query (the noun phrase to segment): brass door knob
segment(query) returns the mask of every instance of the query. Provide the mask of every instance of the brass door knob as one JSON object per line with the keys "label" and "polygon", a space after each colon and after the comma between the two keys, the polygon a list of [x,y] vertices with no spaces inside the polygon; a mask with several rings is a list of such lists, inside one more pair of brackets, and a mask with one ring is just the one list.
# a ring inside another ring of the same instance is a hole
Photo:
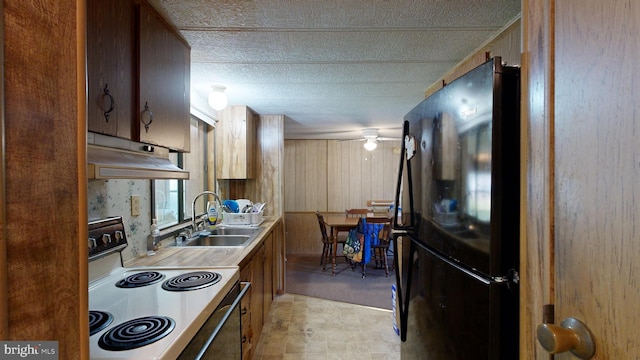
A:
{"label": "brass door knob", "polygon": [[542,347],[550,353],[555,354],[569,351],[580,359],[592,359],[595,354],[595,344],[592,334],[586,325],[574,318],[567,318],[562,321],[560,325],[550,324],[542,324],[537,327],[537,338]]}

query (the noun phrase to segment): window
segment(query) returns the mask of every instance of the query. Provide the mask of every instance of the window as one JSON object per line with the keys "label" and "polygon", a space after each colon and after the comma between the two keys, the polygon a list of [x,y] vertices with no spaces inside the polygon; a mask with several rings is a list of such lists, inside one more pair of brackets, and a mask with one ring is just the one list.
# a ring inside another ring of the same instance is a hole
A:
{"label": "window", "polygon": [[[190,132],[190,153],[170,153],[170,160],[179,167],[190,172],[190,180],[152,180],[152,190],[154,197],[152,204],[152,218],[156,218],[159,229],[165,228],[183,223],[191,220],[192,216],[191,204],[194,197],[199,193],[207,189],[207,133],[209,125],[192,116]],[[195,213],[204,212],[204,205],[200,200]]]}

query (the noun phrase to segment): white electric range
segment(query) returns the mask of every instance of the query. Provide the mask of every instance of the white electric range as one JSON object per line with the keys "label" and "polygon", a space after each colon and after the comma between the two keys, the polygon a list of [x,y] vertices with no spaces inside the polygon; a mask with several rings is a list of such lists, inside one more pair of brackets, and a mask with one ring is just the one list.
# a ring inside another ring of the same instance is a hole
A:
{"label": "white electric range", "polygon": [[[120,252],[127,244],[121,217],[97,220],[89,224],[89,287],[90,359],[176,359],[180,356],[194,358],[195,354],[205,352],[213,337],[211,333],[223,327],[222,315],[212,316],[224,299],[235,309],[225,306],[221,311],[232,315],[224,315],[225,321],[229,316],[235,322],[230,332],[233,343],[226,346],[235,348],[229,358],[236,358],[240,352],[241,336],[239,327],[240,315],[238,310],[240,297],[239,267],[173,267],[123,268]],[[233,289],[238,294],[227,296]]]}

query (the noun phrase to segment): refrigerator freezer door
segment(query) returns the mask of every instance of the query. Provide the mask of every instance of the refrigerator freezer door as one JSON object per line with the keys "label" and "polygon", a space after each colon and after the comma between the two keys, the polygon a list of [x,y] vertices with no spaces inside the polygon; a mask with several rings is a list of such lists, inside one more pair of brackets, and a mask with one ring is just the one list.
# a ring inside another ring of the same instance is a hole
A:
{"label": "refrigerator freezer door", "polygon": [[490,277],[500,276],[513,269],[518,270],[519,244],[520,127],[519,114],[519,72],[517,68],[502,66],[500,58],[494,58],[463,75],[424,100],[405,116],[403,136],[415,137],[416,155],[405,163],[400,163],[399,181],[404,178],[403,191],[409,191],[410,207],[402,206],[410,211],[410,226],[418,239],[425,244]]}

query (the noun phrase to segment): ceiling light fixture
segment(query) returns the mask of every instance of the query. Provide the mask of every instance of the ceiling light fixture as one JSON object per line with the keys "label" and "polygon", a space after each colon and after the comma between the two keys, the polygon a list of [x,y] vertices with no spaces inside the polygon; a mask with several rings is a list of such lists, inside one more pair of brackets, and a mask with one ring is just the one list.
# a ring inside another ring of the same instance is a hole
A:
{"label": "ceiling light fixture", "polygon": [[364,146],[365,149],[369,151],[373,151],[377,146],[377,142],[375,138],[368,138],[365,143]]}
{"label": "ceiling light fixture", "polygon": [[208,98],[208,103],[211,107],[217,111],[223,110],[227,106],[228,102],[227,96],[224,92],[226,88],[224,86],[216,85],[212,85],[212,92],[209,93]]}
{"label": "ceiling light fixture", "polygon": [[362,132],[363,136],[366,141],[364,145],[364,148],[369,151],[373,151],[377,146],[378,133],[378,129],[372,128],[366,128],[368,129],[363,129]]}

